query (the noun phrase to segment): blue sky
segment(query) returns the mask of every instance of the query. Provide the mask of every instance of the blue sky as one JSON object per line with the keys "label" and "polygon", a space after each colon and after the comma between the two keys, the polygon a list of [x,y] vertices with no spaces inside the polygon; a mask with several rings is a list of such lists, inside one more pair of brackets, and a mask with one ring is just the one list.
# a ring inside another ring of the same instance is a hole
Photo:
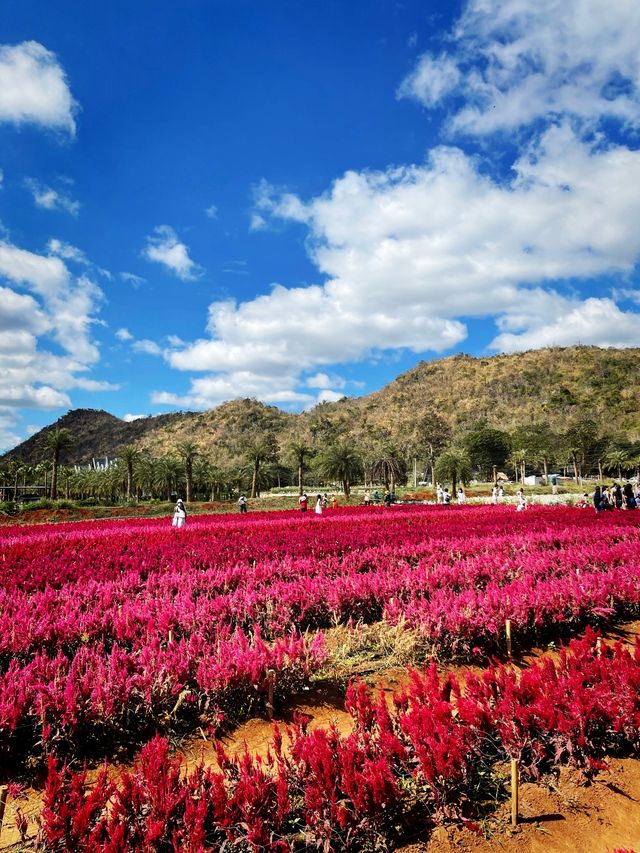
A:
{"label": "blue sky", "polygon": [[418,361],[460,352],[487,354],[574,343],[623,346],[638,345],[640,223],[640,5],[634,0],[475,0],[467,3],[366,0],[307,2],[288,0],[200,0],[98,4],[67,0],[55,3],[5,0],[0,15],[0,445],[7,450],[72,407],[97,407],[127,418],[173,410],[207,409],[233,397],[252,396],[291,410],[376,389]]}

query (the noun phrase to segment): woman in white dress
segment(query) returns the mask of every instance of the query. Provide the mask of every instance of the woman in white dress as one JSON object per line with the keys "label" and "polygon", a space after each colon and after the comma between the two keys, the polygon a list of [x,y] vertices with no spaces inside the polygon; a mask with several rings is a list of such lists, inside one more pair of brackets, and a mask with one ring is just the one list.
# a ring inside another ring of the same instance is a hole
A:
{"label": "woman in white dress", "polygon": [[173,514],[172,526],[180,528],[186,524],[186,509],[182,500],[183,499],[178,499]]}
{"label": "woman in white dress", "polygon": [[318,494],[317,499],[315,507],[315,513],[318,515],[322,515],[323,509],[323,499],[322,495]]}

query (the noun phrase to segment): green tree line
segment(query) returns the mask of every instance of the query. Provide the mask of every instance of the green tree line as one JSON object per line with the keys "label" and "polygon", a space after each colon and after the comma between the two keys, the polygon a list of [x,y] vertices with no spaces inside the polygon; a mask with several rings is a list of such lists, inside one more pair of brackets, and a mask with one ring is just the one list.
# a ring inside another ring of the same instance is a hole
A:
{"label": "green tree line", "polygon": [[279,435],[272,422],[259,408],[248,409],[244,420],[235,424],[231,434],[216,444],[213,451],[203,449],[196,440],[177,440],[169,452],[156,455],[133,444],[119,447],[116,461],[105,469],[60,466],[60,454],[73,446],[74,436],[67,428],[48,431],[39,463],[30,465],[16,457],[0,469],[0,489],[5,500],[28,496],[116,503],[144,499],[171,500],[179,493],[189,502],[223,500],[243,492],[254,498],[274,486],[294,488],[301,494],[306,487],[339,487],[348,497],[354,484],[392,488],[416,482],[468,483],[472,478],[485,482],[494,480],[499,472],[520,483],[532,472],[547,477],[550,472],[565,471],[577,481],[593,475],[601,480],[607,475],[619,479],[640,474],[640,442],[633,442],[623,433],[602,431],[588,414],[578,414],[568,421],[564,432],[556,432],[544,423],[534,423],[506,432],[481,421],[466,430],[453,431],[436,410],[423,412],[418,419],[407,418],[386,428],[364,423],[355,426],[330,420],[320,408],[299,434]]}

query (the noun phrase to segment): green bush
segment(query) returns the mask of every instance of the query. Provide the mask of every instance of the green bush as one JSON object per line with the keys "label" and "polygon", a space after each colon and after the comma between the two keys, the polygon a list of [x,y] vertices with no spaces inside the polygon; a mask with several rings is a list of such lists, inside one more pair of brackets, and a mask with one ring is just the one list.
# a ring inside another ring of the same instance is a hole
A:
{"label": "green bush", "polygon": [[54,505],[56,509],[72,510],[76,508],[76,504],[72,501],[68,500],[57,500]]}
{"label": "green bush", "polygon": [[52,509],[55,503],[49,499],[44,498],[28,504],[28,510],[48,509]]}
{"label": "green bush", "polygon": [[13,501],[2,501],[0,504],[0,512],[13,517],[18,515],[20,511],[20,508],[17,502]]}

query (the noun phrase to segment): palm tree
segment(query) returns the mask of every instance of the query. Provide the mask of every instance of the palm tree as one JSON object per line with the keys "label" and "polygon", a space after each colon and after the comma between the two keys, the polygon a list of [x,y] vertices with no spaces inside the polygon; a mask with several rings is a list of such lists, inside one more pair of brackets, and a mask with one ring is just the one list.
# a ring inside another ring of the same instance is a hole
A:
{"label": "palm tree", "polygon": [[70,431],[65,428],[57,428],[48,432],[44,440],[44,447],[52,453],[52,471],[50,496],[53,501],[57,498],[58,478],[58,471],[61,452],[68,449],[73,443],[73,437]]}
{"label": "palm tree", "polygon": [[615,449],[609,451],[606,455],[604,462],[605,462],[605,469],[609,471],[613,471],[617,470],[617,476],[618,480],[622,479],[622,471],[628,469],[631,465],[631,461],[629,453],[627,451],[620,449]]}
{"label": "palm tree", "polygon": [[463,450],[451,447],[440,455],[435,467],[435,473],[439,480],[452,482],[452,495],[455,495],[458,479],[464,484],[470,479],[472,467],[468,454]]}
{"label": "palm tree", "polygon": [[155,495],[156,474],[157,460],[152,457],[147,450],[141,453],[135,468],[135,476],[139,487],[146,496]]}
{"label": "palm tree", "polygon": [[171,500],[172,493],[176,491],[183,474],[183,469],[180,460],[170,456],[165,456],[155,461],[154,469],[154,486],[160,491],[167,495],[167,500]]}
{"label": "palm tree", "polygon": [[13,479],[13,500],[17,502],[18,490],[18,481],[24,470],[25,464],[20,458],[12,458],[9,464],[9,472]]}
{"label": "palm tree", "polygon": [[52,462],[48,459],[44,459],[37,464],[34,471],[38,474],[43,475],[44,479],[44,485],[42,494],[45,498],[47,494],[48,479],[48,475],[52,470]]}
{"label": "palm tree", "polygon": [[305,464],[313,452],[312,448],[303,441],[294,441],[289,444],[288,451],[288,455],[295,463],[298,470],[298,481],[299,495],[302,495],[304,490],[304,480]]}
{"label": "palm tree", "polygon": [[134,478],[134,467],[140,457],[140,450],[133,445],[125,445],[119,449],[119,456],[125,465],[127,474],[126,489],[126,498],[128,502],[131,498]]}
{"label": "palm tree", "polygon": [[9,479],[9,473],[7,469],[3,468],[0,471],[0,486],[2,490],[2,495],[1,500],[7,500],[6,493],[6,486]]}
{"label": "palm tree", "polygon": [[266,432],[256,432],[243,442],[243,451],[244,455],[250,464],[252,469],[251,486],[251,498],[255,498],[259,491],[259,474],[261,463],[275,461],[277,454],[277,441],[274,433],[270,431]]}
{"label": "palm tree", "polygon": [[192,499],[193,483],[193,463],[199,452],[198,446],[193,441],[185,440],[176,445],[176,449],[184,463],[185,471],[186,490],[185,499],[188,504]]}
{"label": "palm tree", "polygon": [[406,480],[406,464],[396,447],[390,444],[386,444],[381,450],[378,456],[371,465],[371,472],[372,478],[383,482],[386,488],[390,488],[391,492],[395,490],[395,484],[396,480]]}
{"label": "palm tree", "polygon": [[351,484],[361,476],[363,468],[361,458],[354,446],[346,442],[329,445],[318,457],[318,469],[323,476],[329,479],[338,481],[342,483],[344,493],[347,499],[349,498]]}

